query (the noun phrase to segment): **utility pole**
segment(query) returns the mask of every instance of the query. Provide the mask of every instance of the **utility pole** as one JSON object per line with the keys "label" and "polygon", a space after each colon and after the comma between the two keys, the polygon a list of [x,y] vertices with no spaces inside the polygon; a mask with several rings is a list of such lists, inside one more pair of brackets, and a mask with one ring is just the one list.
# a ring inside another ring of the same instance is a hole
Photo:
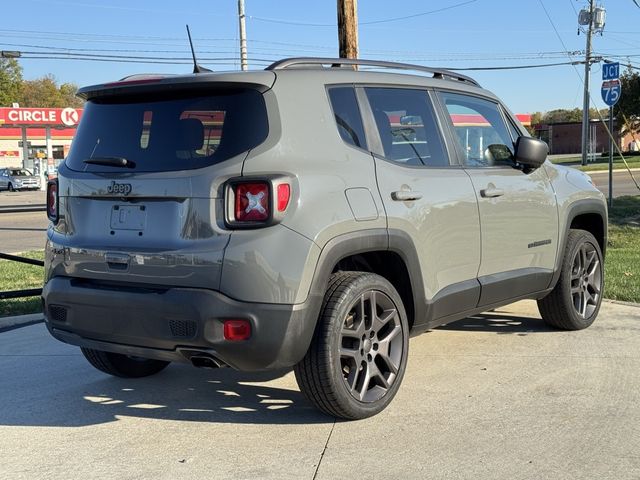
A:
{"label": "utility pole", "polygon": [[594,0],[589,0],[589,18],[588,28],[586,34],[587,38],[586,40],[585,63],[584,85],[583,108],[582,133],[582,165],[587,165],[587,152],[589,136],[589,111],[590,101],[589,103],[591,53],[591,46],[594,21]]}
{"label": "utility pole", "polygon": [[337,0],[337,17],[338,27],[339,49],[339,57],[343,58],[358,59],[358,37],[357,14],[357,0]]}
{"label": "utility pole", "polygon": [[246,37],[245,12],[244,5],[244,0],[238,0],[239,29],[240,37],[240,45],[241,67],[242,70],[248,70],[247,54]]}

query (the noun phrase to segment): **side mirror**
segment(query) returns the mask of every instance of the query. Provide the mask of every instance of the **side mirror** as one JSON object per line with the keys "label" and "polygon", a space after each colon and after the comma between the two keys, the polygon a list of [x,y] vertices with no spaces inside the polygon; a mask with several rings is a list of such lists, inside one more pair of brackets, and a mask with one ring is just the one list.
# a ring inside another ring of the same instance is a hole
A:
{"label": "side mirror", "polygon": [[540,167],[546,159],[548,154],[548,145],[544,142],[540,140],[528,137],[521,136],[516,140],[515,153],[515,161],[526,168],[535,169]]}

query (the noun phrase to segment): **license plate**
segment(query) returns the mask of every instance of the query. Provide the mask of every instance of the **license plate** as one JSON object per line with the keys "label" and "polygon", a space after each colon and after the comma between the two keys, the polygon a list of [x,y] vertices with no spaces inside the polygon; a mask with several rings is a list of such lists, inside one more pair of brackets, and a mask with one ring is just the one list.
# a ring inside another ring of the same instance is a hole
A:
{"label": "license plate", "polygon": [[112,230],[135,230],[140,231],[144,230],[146,223],[146,207],[143,205],[114,205],[112,208],[110,225]]}

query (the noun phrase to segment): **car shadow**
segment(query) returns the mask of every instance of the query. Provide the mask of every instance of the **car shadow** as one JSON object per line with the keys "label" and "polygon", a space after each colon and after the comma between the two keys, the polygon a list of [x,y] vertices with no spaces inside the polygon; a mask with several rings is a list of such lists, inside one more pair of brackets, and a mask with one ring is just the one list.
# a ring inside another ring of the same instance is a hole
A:
{"label": "car shadow", "polygon": [[541,318],[521,316],[491,311],[465,318],[437,328],[437,330],[445,330],[475,332],[493,332],[497,334],[512,334],[523,336],[534,333],[554,332],[558,332],[558,330],[548,326]]}
{"label": "car shadow", "polygon": [[[250,424],[332,424],[335,418],[323,414],[313,407],[298,390],[276,387],[265,383],[288,374],[287,370],[259,373],[238,372],[231,369],[210,370],[196,369],[189,365],[173,364],[160,373],[150,377],[138,379],[127,379],[111,377],[95,371],[80,356],[74,355],[66,360],[71,371],[56,379],[54,372],[49,382],[60,382],[42,394],[34,394],[33,386],[25,385],[24,394],[30,397],[22,399],[19,391],[15,393],[14,402],[21,408],[7,408],[0,415],[0,425],[76,427],[112,422],[121,417],[132,417],[192,422]],[[82,379],[64,382],[69,376]]]}

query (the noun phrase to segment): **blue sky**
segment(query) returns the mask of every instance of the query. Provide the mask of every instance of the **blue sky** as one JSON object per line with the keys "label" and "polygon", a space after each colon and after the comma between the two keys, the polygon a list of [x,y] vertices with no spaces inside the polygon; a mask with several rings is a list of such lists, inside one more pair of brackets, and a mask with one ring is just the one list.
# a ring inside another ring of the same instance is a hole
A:
{"label": "blue sky", "polygon": [[[189,53],[184,24],[190,24],[198,56],[204,59],[201,63],[217,70],[238,69],[237,0],[184,0],[180,2],[161,0],[4,0],[2,10],[4,22],[0,28],[0,49],[42,53],[25,54],[20,61],[27,79],[52,73],[59,81],[84,85],[114,80],[132,73],[149,72],[190,72],[190,65],[139,63],[120,63],[81,60],[30,58],[25,57],[58,56],[62,53],[185,58]],[[566,52],[584,51],[585,35],[577,35],[577,12],[586,5],[586,0],[430,0],[359,0],[359,26],[360,57],[399,61],[451,68],[507,66],[565,62],[584,58],[580,55],[569,57]],[[247,28],[250,68],[263,68],[269,61],[288,56],[337,56],[336,1],[246,0]],[[512,110],[523,113],[561,108],[581,107],[583,66],[564,65],[546,68],[484,72],[465,72],[502,98]],[[619,56],[621,61],[640,65],[640,10],[632,0],[605,0],[607,19],[604,35],[594,37],[594,51],[608,57]],[[600,97],[601,68],[595,64],[592,71],[592,97],[599,108],[605,107]]]}

